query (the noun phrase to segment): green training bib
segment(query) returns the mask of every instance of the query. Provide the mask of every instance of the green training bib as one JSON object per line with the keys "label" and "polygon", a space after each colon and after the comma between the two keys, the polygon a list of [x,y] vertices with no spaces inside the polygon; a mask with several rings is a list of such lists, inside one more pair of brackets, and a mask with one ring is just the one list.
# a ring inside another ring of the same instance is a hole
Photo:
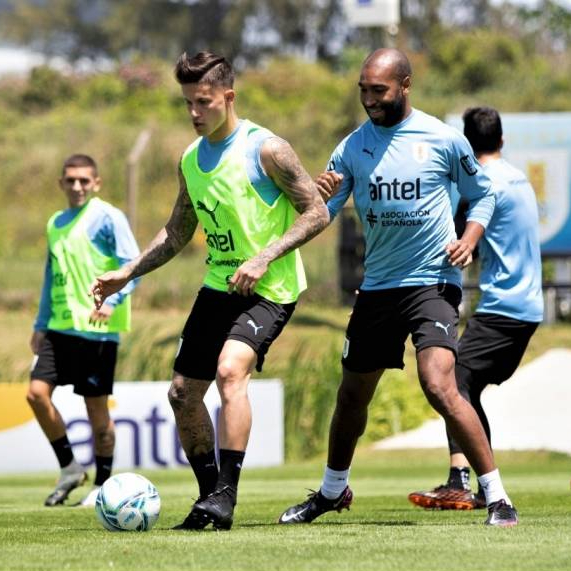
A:
{"label": "green training bib", "polygon": [[[184,153],[181,165],[189,195],[205,233],[208,252],[207,260],[208,270],[204,281],[205,285],[217,290],[227,291],[228,282],[240,265],[257,254],[267,246],[284,235],[294,222],[296,213],[293,206],[283,192],[271,206],[265,202],[252,185],[247,174],[245,151],[248,134],[260,127],[248,121],[242,121],[235,140],[214,170],[203,172],[198,165],[198,148],[200,137]],[[265,298],[277,303],[293,303],[307,286],[300,253],[297,249],[271,263],[266,273],[256,286],[255,292]]]}
{"label": "green training bib", "polygon": [[90,240],[87,231],[88,213],[102,201],[93,197],[70,223],[60,228],[56,227],[55,220],[62,212],[56,212],[48,221],[47,232],[52,274],[51,301],[52,312],[47,328],[54,330],[62,330],[73,329],[77,331],[102,333],[128,331],[130,327],[130,299],[127,295],[115,308],[108,322],[97,327],[89,323],[89,317],[95,306],[93,298],[88,295],[89,288],[96,276],[119,267],[118,261],[101,253]]}

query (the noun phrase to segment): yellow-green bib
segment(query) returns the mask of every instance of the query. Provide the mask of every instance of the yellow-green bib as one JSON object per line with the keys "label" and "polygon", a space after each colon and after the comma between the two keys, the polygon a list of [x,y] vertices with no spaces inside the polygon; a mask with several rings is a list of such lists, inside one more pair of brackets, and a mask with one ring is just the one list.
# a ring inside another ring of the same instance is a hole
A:
{"label": "yellow-green bib", "polygon": [[118,261],[101,253],[90,240],[86,229],[89,211],[98,205],[99,199],[93,197],[71,222],[60,228],[56,227],[55,220],[62,212],[56,212],[48,221],[47,232],[52,274],[51,301],[52,313],[47,328],[54,330],[63,330],[72,329],[83,332],[95,332],[99,333],[129,331],[130,326],[130,300],[128,295],[116,306],[107,324],[96,326],[89,323],[89,317],[94,308],[93,298],[87,294],[95,277],[119,267]]}
{"label": "yellow-green bib", "polygon": [[[245,152],[248,133],[261,127],[247,121],[242,121],[235,141],[214,169],[209,172],[202,171],[198,164],[198,148],[200,137],[184,152],[181,165],[189,195],[205,233],[208,252],[207,264],[209,268],[203,284],[217,290],[227,291],[228,281],[240,265],[257,254],[268,245],[282,237],[294,222],[296,211],[284,193],[271,205],[266,203],[252,185],[247,174]],[[306,280],[299,250],[297,249],[271,263],[266,273],[256,286],[255,292],[265,298],[278,303],[288,303],[296,301],[299,295],[306,287]]]}

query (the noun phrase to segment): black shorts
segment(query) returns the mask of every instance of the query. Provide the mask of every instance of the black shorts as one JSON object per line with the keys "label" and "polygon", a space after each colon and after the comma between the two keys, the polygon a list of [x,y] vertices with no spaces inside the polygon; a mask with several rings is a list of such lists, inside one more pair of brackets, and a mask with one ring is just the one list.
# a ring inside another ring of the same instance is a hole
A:
{"label": "black shorts", "polygon": [[32,380],[41,380],[56,386],[72,384],[76,394],[88,397],[96,397],[112,394],[113,388],[115,367],[117,358],[117,343],[112,341],[97,341],[85,339],[77,336],[48,331],[30,375]]}
{"label": "black shorts", "polygon": [[417,352],[428,347],[436,346],[448,348],[456,355],[457,349],[458,308],[462,294],[460,288],[449,284],[438,284],[433,286],[418,286],[369,291],[360,290],[347,328],[342,361],[345,368],[355,373],[364,373],[387,368],[404,368],[403,356],[407,337],[410,333]]}
{"label": "black shorts", "polygon": [[256,369],[261,372],[265,356],[271,344],[279,335],[293,313],[296,303],[281,304],[270,301],[256,294],[249,296],[241,296],[235,293],[230,294],[209,288],[203,287],[199,292],[182,333],[179,350],[174,363],[174,370],[185,377],[210,381],[215,379],[219,356],[225,342],[230,339],[241,341],[251,347],[258,356]]}
{"label": "black shorts", "polygon": [[458,364],[473,371],[478,376],[485,376],[486,383],[499,384],[511,377],[521,360],[531,337],[539,325],[538,323],[526,322],[495,314],[475,313],[468,321],[463,334],[459,342],[458,357]]}

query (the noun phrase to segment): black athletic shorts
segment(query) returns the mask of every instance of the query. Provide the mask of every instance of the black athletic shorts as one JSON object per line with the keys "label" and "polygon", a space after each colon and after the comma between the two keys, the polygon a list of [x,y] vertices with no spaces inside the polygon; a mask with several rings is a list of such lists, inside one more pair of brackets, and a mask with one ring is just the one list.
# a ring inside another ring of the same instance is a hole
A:
{"label": "black athletic shorts", "polygon": [[380,290],[360,290],[347,329],[342,360],[343,366],[351,372],[364,373],[387,368],[404,368],[403,356],[407,337],[410,333],[417,352],[428,347],[436,346],[448,348],[456,355],[457,343],[458,309],[462,294],[460,288],[449,284],[439,284],[431,286],[402,287]]}
{"label": "black athletic shorts", "polygon": [[74,385],[74,392],[80,396],[94,397],[112,394],[118,343],[111,341],[98,341],[85,339],[77,336],[48,331],[30,375],[32,380],[41,380],[55,386]]}
{"label": "black athletic shorts", "polygon": [[249,296],[242,296],[235,293],[230,294],[209,288],[203,287],[199,292],[182,333],[179,349],[174,365],[174,370],[183,376],[195,379],[211,381],[215,378],[220,353],[226,340],[232,339],[242,341],[253,349],[258,355],[256,370],[261,371],[265,356],[271,344],[279,335],[293,313],[296,303],[281,304],[270,301],[256,294]]}
{"label": "black athletic shorts", "polygon": [[511,377],[518,366],[527,347],[529,341],[539,324],[531,322],[527,322],[495,314],[475,313],[468,321],[459,343],[458,354],[458,364],[473,371],[478,376],[485,375],[486,384],[499,384]]}

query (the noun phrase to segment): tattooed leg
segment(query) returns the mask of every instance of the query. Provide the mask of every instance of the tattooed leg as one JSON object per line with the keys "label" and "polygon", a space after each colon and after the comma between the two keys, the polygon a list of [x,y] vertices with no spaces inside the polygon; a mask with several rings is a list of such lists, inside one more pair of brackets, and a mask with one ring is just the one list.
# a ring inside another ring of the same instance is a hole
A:
{"label": "tattooed leg", "polygon": [[203,401],[206,392],[210,384],[209,382],[199,381],[174,373],[173,379],[168,393],[169,401],[173,410],[180,440],[185,453],[188,458],[207,453],[214,449],[214,429],[207,409]]}

